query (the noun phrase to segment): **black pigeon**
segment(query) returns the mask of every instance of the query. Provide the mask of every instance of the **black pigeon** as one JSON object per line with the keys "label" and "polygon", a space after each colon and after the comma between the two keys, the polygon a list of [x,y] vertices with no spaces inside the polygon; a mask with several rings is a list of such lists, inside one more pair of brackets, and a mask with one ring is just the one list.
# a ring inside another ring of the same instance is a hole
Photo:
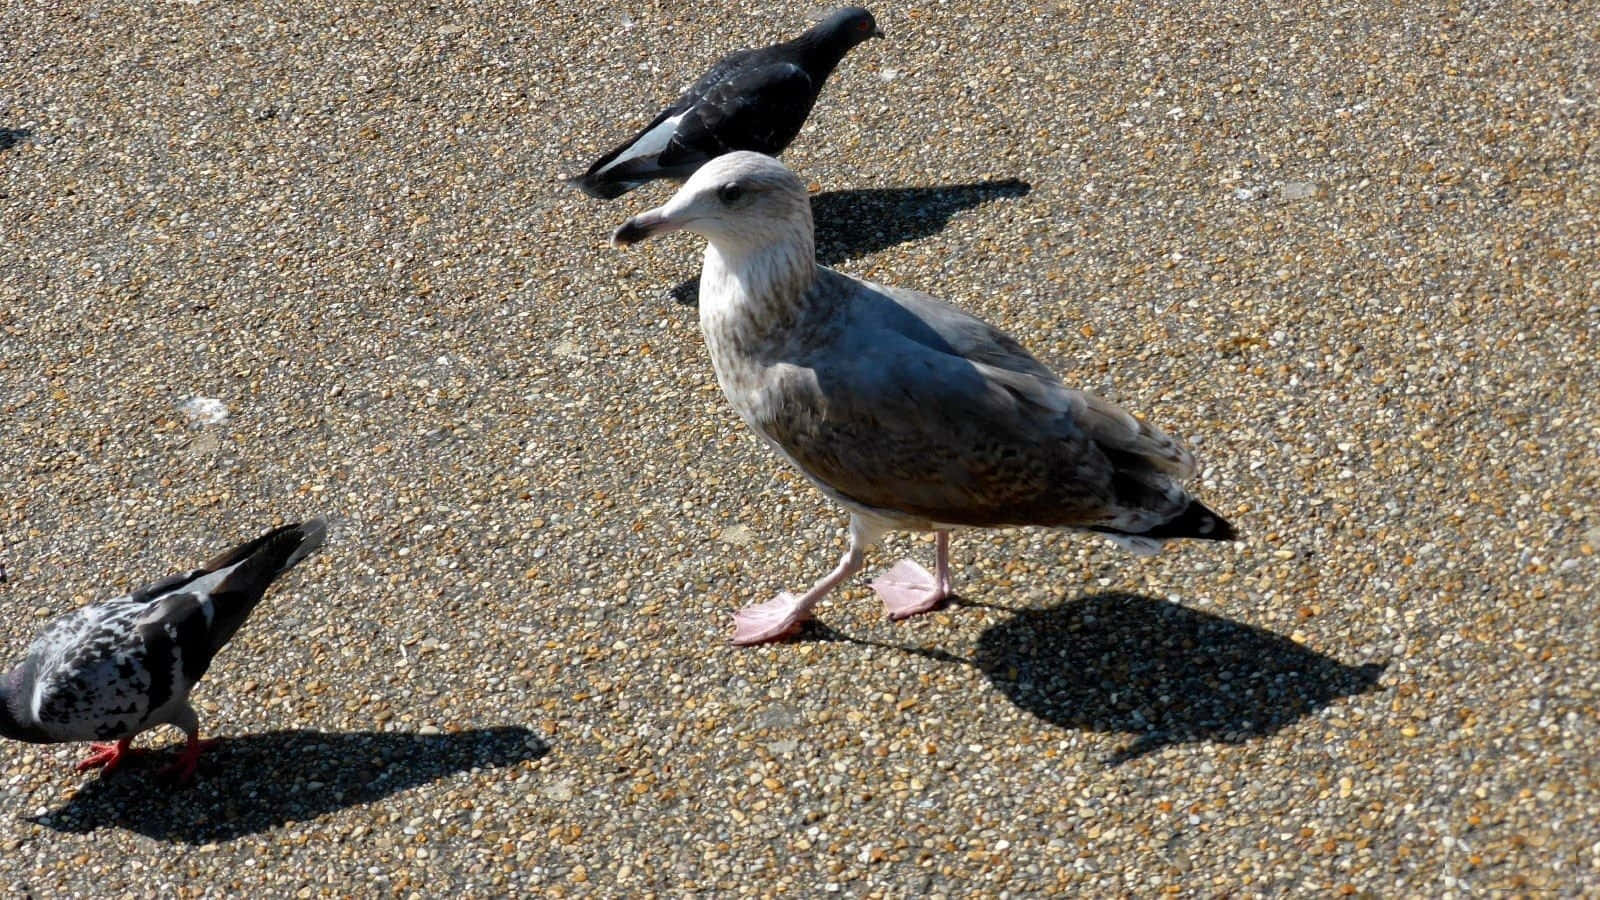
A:
{"label": "black pigeon", "polygon": [[275,579],[323,544],[326,520],[316,519],[302,524],[285,526],[223,554],[197,570],[164,578],[131,594],[80,608],[52,622],[31,646],[24,661],[12,669],[0,684],[0,736],[36,743],[103,741],[93,745],[94,754],[77,766],[79,770],[103,765],[108,772],[123,760],[135,735],[166,723],[184,730],[188,740],[181,758],[168,770],[182,781],[192,778],[203,743],[198,738],[198,720],[187,698],[219,650],[234,635]]}
{"label": "black pigeon", "polygon": [[827,77],[849,50],[871,37],[883,37],[871,14],[860,6],[840,9],[794,40],[761,49],[736,51],[720,61],[639,133],[595,162],[584,175],[568,180],[593,198],[613,199],[655,178],[686,178],[709,160],[729,152],[744,150],[776,156],[795,138],[807,118]]}

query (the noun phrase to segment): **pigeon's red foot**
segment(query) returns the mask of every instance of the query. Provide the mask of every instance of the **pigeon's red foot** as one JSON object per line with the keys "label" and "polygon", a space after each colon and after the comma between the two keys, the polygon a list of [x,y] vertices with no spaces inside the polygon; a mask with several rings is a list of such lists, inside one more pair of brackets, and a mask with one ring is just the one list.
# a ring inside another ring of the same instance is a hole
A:
{"label": "pigeon's red foot", "polygon": [[114,743],[92,743],[91,748],[94,753],[76,765],[76,771],[84,771],[91,768],[102,767],[104,772],[110,772],[119,766],[126,757],[137,753],[130,748],[132,737],[122,739]]}
{"label": "pigeon's red foot", "polygon": [[193,780],[198,764],[198,758],[203,750],[211,748],[216,742],[212,740],[200,740],[190,737],[183,752],[175,763],[160,770],[159,774],[170,779],[179,784],[186,784]]}

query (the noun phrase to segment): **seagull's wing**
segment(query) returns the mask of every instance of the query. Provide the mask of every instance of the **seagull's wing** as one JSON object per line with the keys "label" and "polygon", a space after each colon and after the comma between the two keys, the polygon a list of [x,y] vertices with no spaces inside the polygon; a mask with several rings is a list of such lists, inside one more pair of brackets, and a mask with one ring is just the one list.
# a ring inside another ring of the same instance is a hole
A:
{"label": "seagull's wing", "polygon": [[796,365],[769,368],[758,409],[759,426],[804,471],[850,500],[871,507],[899,511],[940,523],[975,526],[1017,524],[1127,527],[1127,522],[1158,521],[1183,510],[1183,493],[1147,454],[1165,460],[1167,438],[1106,401],[1066,388],[1014,341],[946,303],[905,305],[872,286],[857,282],[837,338]]}
{"label": "seagull's wing", "polygon": [[1169,435],[1102,397],[1063,387],[1056,375],[1010,335],[955,306],[924,293],[874,284],[829,272],[836,277],[855,284],[858,293],[879,292],[906,310],[920,324],[946,344],[947,351],[988,367],[993,378],[1026,395],[1040,407],[1050,409],[1067,408],[1077,425],[1103,450],[1134,455],[1150,467],[1181,481],[1193,477],[1196,462],[1188,449]]}

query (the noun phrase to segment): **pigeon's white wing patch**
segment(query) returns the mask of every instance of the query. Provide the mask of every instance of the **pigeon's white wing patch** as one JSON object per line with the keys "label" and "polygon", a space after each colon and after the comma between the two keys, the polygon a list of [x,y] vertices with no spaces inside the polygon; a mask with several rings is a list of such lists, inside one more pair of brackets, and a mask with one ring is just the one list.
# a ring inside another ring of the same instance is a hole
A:
{"label": "pigeon's white wing patch", "polygon": [[665,120],[639,137],[633,144],[604,167],[593,175],[600,176],[622,164],[641,158],[656,156],[667,147],[685,113],[681,113]]}

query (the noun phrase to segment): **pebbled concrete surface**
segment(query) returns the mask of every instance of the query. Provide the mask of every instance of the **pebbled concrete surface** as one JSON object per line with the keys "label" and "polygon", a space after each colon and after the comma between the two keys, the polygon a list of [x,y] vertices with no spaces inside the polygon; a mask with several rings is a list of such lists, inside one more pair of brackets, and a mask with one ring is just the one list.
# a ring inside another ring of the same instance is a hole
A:
{"label": "pebbled concrete surface", "polygon": [[[957,538],[961,602],[916,623],[887,623],[861,579],[826,603],[804,640],[743,652],[723,644],[733,608],[812,581],[843,548],[843,517],[746,433],[716,390],[692,314],[668,293],[697,272],[698,243],[679,236],[621,254],[604,245],[612,226],[670,194],[662,183],[601,205],[558,183],[639,125],[723,52],[796,34],[817,10],[806,4],[267,3],[8,5],[0,18],[0,292],[0,644],[13,659],[49,617],[193,563],[276,522],[327,513],[338,523],[327,548],[286,579],[220,658],[197,696],[205,727],[222,738],[193,788],[173,793],[152,777],[177,735],[157,734],[158,760],[102,780],[69,770],[83,748],[7,744],[0,752],[0,882],[32,896],[800,894],[998,896],[1594,894],[1600,887],[1596,607],[1600,563],[1598,34],[1574,4],[911,3],[875,10],[889,35],[846,58],[786,161],[815,184],[822,258],[848,272],[944,295],[1010,330],[1075,384],[1103,393],[1193,442],[1205,468],[1199,491],[1248,535],[1237,547],[1185,546],[1139,561],[1094,538],[1031,531]],[[227,417],[207,424],[184,410],[197,397],[222,401]],[[932,546],[898,537],[873,568]]]}

